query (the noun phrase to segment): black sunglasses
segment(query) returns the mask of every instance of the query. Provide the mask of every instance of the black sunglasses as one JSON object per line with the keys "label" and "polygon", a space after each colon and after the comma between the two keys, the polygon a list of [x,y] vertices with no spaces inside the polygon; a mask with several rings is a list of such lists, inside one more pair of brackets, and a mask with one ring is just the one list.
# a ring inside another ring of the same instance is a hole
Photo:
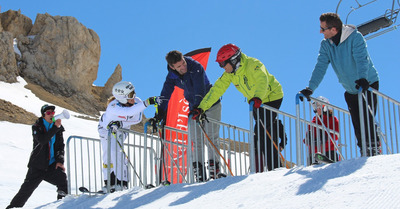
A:
{"label": "black sunglasses", "polygon": [[323,32],[332,28],[333,27],[329,27],[325,28],[320,27],[320,30]]}

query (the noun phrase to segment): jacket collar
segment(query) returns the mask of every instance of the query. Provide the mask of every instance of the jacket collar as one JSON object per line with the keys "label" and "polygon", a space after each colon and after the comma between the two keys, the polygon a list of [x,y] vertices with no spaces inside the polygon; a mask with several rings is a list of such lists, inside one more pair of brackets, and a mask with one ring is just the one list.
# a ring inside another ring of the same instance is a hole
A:
{"label": "jacket collar", "polygon": [[344,42],[355,30],[356,32],[356,26],[352,25],[343,25],[342,29],[342,33],[340,41],[340,43]]}
{"label": "jacket collar", "polygon": [[[343,25],[341,33],[340,41],[339,44],[343,42],[355,31],[356,31],[356,26],[352,25],[348,24],[350,25]],[[334,44],[332,40],[330,38],[329,41],[332,44]]]}
{"label": "jacket collar", "polygon": [[239,75],[243,73],[245,68],[246,68],[248,61],[247,63],[248,59],[248,56],[246,55],[242,52],[241,55],[241,59],[240,64],[234,73],[231,74],[239,74]]}

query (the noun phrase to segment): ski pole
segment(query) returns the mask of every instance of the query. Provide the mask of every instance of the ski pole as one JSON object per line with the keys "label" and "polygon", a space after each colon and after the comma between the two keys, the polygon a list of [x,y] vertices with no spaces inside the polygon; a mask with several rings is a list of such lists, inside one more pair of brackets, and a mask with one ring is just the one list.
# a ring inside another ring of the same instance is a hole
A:
{"label": "ski pole", "polygon": [[[165,181],[169,182],[170,185],[170,183],[168,179],[166,165],[165,166],[164,152],[165,146],[162,140],[163,137],[162,136],[164,132],[163,131],[163,124],[160,131],[159,124],[155,124],[155,125],[152,124],[156,122],[154,120],[153,123],[150,122],[153,128],[153,134],[154,132],[154,126],[158,134],[159,138],[161,142],[161,148],[162,152],[160,156],[162,158],[162,162],[161,160],[160,164],[161,162],[162,166],[160,166],[160,173],[159,178],[160,176],[160,182],[159,182],[161,185],[162,173],[162,169],[164,169],[164,175]],[[158,111],[159,103],[157,102],[154,104],[155,110],[156,115],[158,115]],[[160,96],[159,99],[161,99]]]}
{"label": "ski pole", "polygon": [[287,162],[283,156],[275,142],[273,140],[270,134],[264,125],[261,119],[259,119],[259,120],[261,124],[264,128],[270,140],[272,141],[275,148],[278,152],[281,158],[284,163],[286,168],[289,169],[291,168],[288,164]]}
{"label": "ski pole", "polygon": [[[183,181],[187,182],[183,173],[179,168],[179,167],[175,161],[176,160],[171,160],[174,166],[178,167],[177,168],[178,173],[182,176],[183,180]],[[162,141],[163,144],[164,142],[164,148],[170,158],[173,159],[172,155],[168,149],[165,149],[165,144],[164,140],[160,138]]]}
{"label": "ski pole", "polygon": [[[157,133],[159,134],[159,138],[161,141],[163,148],[164,146],[163,150],[165,150],[171,159],[173,159],[172,154],[170,153],[168,149],[165,149],[165,144],[163,138],[160,134],[161,133]],[[174,160],[172,160],[172,161],[173,165],[177,167],[178,169],[177,168],[178,173],[182,176],[183,180],[183,181],[187,182],[182,171],[180,170],[178,165],[177,164]],[[160,128],[158,127],[157,126],[159,126],[157,123],[156,127],[158,129]],[[158,112],[158,108],[156,112],[157,114]],[[164,130],[164,128],[161,129]],[[165,167],[165,162],[164,165]]]}
{"label": "ski pole", "polygon": [[212,145],[215,150],[223,160],[228,169],[232,176],[234,176],[229,165],[226,160],[221,154],[217,148],[214,144],[210,139],[205,131],[204,127],[202,125],[198,120],[197,122],[204,134],[208,140],[208,142]]}
{"label": "ski pole", "polygon": [[[179,173],[182,177],[184,182],[187,182],[183,173],[179,168],[179,167],[175,161],[173,160],[172,161],[173,165],[177,167],[178,174]],[[165,142],[164,142],[165,140],[161,137],[159,136],[160,139],[162,144],[164,147],[164,149],[167,153],[170,158],[173,159],[172,154],[170,153],[168,149],[165,149]]]}
{"label": "ski pole", "polygon": [[[162,162],[161,171],[161,172],[164,172],[164,177],[166,181],[169,181],[168,178],[166,166],[165,162],[164,153],[165,146],[163,142],[162,141],[162,130],[157,130],[161,143],[161,145],[162,155],[160,156],[162,159],[161,164]],[[160,175],[162,178],[162,173]],[[163,171],[162,170],[163,168],[165,170]]]}
{"label": "ski pole", "polygon": [[141,180],[141,179],[136,171],[135,167],[133,165],[125,152],[120,142],[119,142],[117,137],[115,137],[117,142],[123,153],[125,157],[126,158],[133,169],[134,172],[138,178],[140,183],[144,188],[145,186]]}
{"label": "ski pole", "polygon": [[[159,176],[160,178],[160,182],[158,183],[161,183],[162,176],[163,170],[161,169],[164,169],[164,176],[165,180],[169,182],[168,179],[166,165],[165,166],[164,151],[165,147],[163,142],[162,139],[163,132],[163,128],[162,126],[160,131],[159,129],[161,128],[157,127],[160,125],[155,122],[157,121],[156,120],[152,122],[149,123],[152,125],[153,129],[153,134],[154,132],[154,128],[155,128],[158,134],[159,138],[161,142],[161,151],[162,149],[160,156],[162,159],[162,161],[160,163],[163,165],[161,166],[160,167],[160,172]],[[155,110],[157,116],[158,114],[158,103],[155,103],[154,108],[155,106]],[[156,123],[156,124],[155,125],[152,123]]]}
{"label": "ski pole", "polygon": [[[168,180],[167,169],[166,167],[164,155],[165,147],[163,140],[163,137],[164,129],[159,127],[158,123],[157,126],[156,126],[159,139],[160,139],[161,145],[162,149],[161,147],[162,152],[160,157],[162,158],[162,162],[161,163],[163,164],[161,168],[160,166],[161,173],[160,174],[160,178],[162,178],[162,171],[163,173],[162,169],[164,169],[164,177],[167,182],[171,182]],[[160,180],[161,182],[161,179]]]}

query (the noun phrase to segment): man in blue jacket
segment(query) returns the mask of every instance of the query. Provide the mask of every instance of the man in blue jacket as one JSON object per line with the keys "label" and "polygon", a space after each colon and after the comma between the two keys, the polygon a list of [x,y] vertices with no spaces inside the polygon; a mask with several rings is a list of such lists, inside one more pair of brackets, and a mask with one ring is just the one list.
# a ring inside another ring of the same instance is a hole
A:
{"label": "man in blue jacket", "polygon": [[[358,88],[362,88],[365,92],[370,86],[379,91],[379,79],[377,71],[374,66],[368,52],[366,42],[361,33],[357,31],[356,27],[351,25],[344,25],[337,14],[333,13],[325,13],[320,16],[320,33],[324,33],[324,38],[321,43],[317,63],[312,74],[308,87],[300,91],[309,101],[310,96],[320,84],[330,63],[340,82],[345,89],[345,98],[352,120],[353,125],[358,143],[357,144],[360,149],[362,154],[362,145],[358,97]],[[374,124],[373,115],[368,113],[364,109],[364,125],[366,138],[367,156],[376,155],[381,153],[380,139],[376,133]],[[377,98],[367,92],[368,104],[371,108],[377,106]],[[369,117],[369,126],[366,118]],[[376,113],[376,109],[374,109],[374,116]]]}
{"label": "man in blue jacket", "polygon": [[[212,86],[209,81],[204,69],[200,63],[188,56],[183,56],[181,52],[173,50],[166,55],[168,73],[161,92],[161,97],[167,101],[160,104],[156,118],[165,120],[168,106],[168,101],[176,86],[184,90],[184,97],[189,103],[189,108],[188,113],[195,115],[206,115],[206,117],[219,121],[221,120],[221,107],[220,100],[214,103],[212,107],[203,113],[197,113],[195,111],[202,100]],[[197,181],[205,181],[206,179],[205,167],[202,165],[205,161],[203,152],[205,143],[201,136],[202,130],[193,131],[195,127],[191,126],[191,138],[194,144],[193,166],[195,175]],[[210,178],[216,178],[220,174],[219,159],[214,153],[214,149],[211,147],[208,148],[208,158]],[[217,147],[216,143],[219,138],[219,125],[214,123],[203,121],[204,129],[212,132],[206,133]]]}

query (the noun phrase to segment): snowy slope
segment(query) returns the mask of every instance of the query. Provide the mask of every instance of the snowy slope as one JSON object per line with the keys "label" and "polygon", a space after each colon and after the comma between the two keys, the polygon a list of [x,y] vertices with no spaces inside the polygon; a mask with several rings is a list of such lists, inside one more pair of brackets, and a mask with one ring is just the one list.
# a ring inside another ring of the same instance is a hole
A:
{"label": "snowy slope", "polygon": [[[272,172],[227,178],[212,181],[205,183],[189,185],[185,184],[175,185],[146,190],[135,188],[125,191],[102,196],[70,196],[60,201],[55,201],[56,197],[55,187],[44,182],[39,186],[27,203],[25,208],[140,208],[286,208],[400,208],[399,196],[400,192],[400,155],[394,155],[355,159],[328,165],[320,165],[308,167],[301,167],[288,170],[283,168]],[[0,208],[5,208],[18,190],[24,179],[27,169],[27,163],[32,146],[31,127],[27,125],[16,124],[0,121],[0,132],[4,134],[0,142]],[[30,91],[23,88],[24,81],[20,79],[20,83],[12,84],[0,83],[0,97],[39,115],[40,106],[45,103],[34,96]],[[71,119],[62,121],[66,131],[64,135],[65,139],[72,135],[79,135],[97,138],[97,123],[93,121],[86,121],[75,117],[76,113],[71,112]],[[8,92],[19,92],[12,99]],[[56,111],[61,112],[63,108],[57,107]]]}

